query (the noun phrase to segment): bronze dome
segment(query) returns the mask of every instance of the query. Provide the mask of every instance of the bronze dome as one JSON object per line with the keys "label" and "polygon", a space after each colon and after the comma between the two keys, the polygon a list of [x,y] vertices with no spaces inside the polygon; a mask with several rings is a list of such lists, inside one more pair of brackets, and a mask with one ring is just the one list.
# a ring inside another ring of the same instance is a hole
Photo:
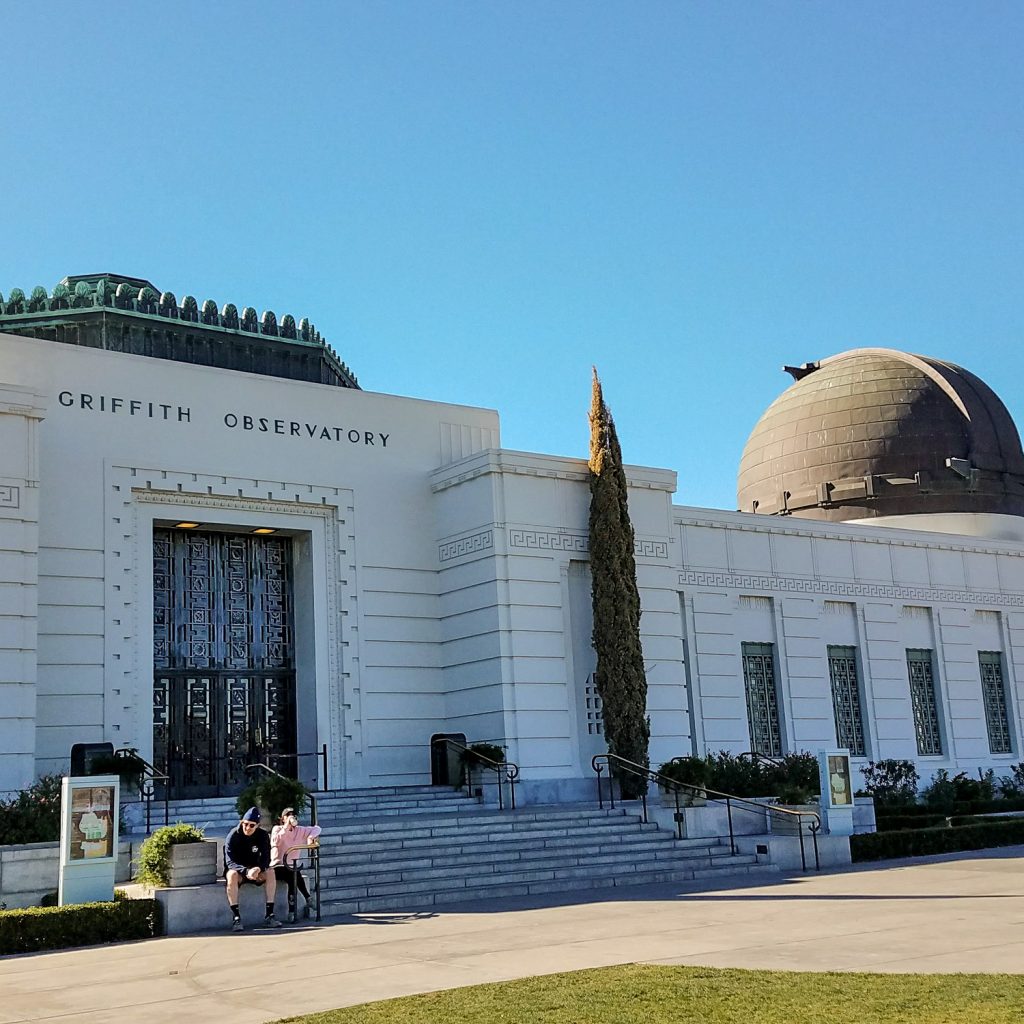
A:
{"label": "bronze dome", "polygon": [[738,507],[742,511],[834,521],[906,514],[972,512],[1024,515],[1024,454],[1017,428],[999,397],[975,375],[952,363],[887,349],[869,348],[848,351],[798,368],[786,368],[797,380],[764,412],[745,445],[738,476]]}

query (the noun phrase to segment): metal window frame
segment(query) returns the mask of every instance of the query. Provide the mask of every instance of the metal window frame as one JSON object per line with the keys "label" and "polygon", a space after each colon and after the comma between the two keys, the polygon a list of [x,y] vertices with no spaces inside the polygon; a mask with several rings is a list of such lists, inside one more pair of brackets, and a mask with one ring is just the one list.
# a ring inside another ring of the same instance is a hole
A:
{"label": "metal window frame", "polygon": [[944,756],[945,746],[941,714],[939,708],[934,653],[934,649],[906,648],[906,658],[912,711],[918,752],[918,756]]}
{"label": "metal window frame", "polygon": [[[776,658],[775,644],[760,642],[741,642],[741,655],[748,725],[752,751],[769,756],[779,757],[783,755],[783,738]],[[763,725],[761,720],[755,721],[762,710],[764,712]],[[754,703],[761,700],[762,707],[756,709]],[[764,665],[770,669],[766,674],[763,670]],[[760,693],[756,692],[760,685]]]}
{"label": "metal window frame", "polygon": [[[858,650],[856,645],[830,645],[826,647],[837,743],[840,748],[848,749],[853,757],[867,757],[867,738],[864,720],[864,701],[862,685],[862,675],[858,662]],[[845,686],[850,706],[852,737],[841,721],[840,704],[841,695],[838,691],[841,686]],[[839,662],[849,662],[852,666],[852,682],[848,679],[838,679],[836,668]]]}
{"label": "metal window frame", "polygon": [[979,670],[981,681],[982,700],[985,714],[986,726],[990,754],[1013,754],[1015,748],[1013,731],[1010,719],[1009,699],[1006,684],[1003,653],[999,651],[978,651]]}

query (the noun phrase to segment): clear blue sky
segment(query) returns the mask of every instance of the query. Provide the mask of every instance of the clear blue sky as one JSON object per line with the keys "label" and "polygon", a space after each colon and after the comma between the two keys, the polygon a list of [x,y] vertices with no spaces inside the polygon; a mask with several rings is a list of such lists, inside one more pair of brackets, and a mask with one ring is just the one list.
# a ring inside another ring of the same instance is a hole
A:
{"label": "clear blue sky", "polygon": [[66,274],[111,271],[146,277],[164,290],[311,318],[368,389],[498,408],[506,448],[585,456],[591,363],[598,366],[628,462],[679,470],[679,503],[735,507],[735,469],[747,434],[765,407],[789,381],[778,368],[862,345],[896,346],[961,362],[985,378],[1024,423],[1024,58],[1024,4],[1017,2],[509,2],[115,2],[99,8],[44,1],[5,4],[0,52],[0,292],[53,284]]}

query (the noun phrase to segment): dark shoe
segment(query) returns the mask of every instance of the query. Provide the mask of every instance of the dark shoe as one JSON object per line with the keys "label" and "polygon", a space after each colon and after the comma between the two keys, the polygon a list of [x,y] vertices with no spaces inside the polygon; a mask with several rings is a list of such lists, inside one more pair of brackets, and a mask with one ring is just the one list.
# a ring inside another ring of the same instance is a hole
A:
{"label": "dark shoe", "polygon": [[282,924],[273,914],[265,916],[263,926],[266,928],[281,928]]}
{"label": "dark shoe", "polygon": [[239,932],[243,931],[243,925],[240,919],[237,918],[232,921],[232,930],[235,932]]}
{"label": "dark shoe", "polygon": [[307,920],[311,918],[311,911],[310,904],[306,901],[302,912],[303,918]]}
{"label": "dark shoe", "polygon": [[288,924],[292,924],[296,923],[296,914],[294,910],[290,910],[287,915],[286,921]]}

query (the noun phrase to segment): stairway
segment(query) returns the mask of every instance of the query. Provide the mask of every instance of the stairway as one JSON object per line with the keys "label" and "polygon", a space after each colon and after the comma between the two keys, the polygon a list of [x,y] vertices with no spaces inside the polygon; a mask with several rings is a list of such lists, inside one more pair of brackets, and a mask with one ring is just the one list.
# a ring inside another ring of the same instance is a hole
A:
{"label": "stairway", "polygon": [[[750,875],[773,871],[772,866],[757,864],[753,855],[736,855],[718,839],[676,839],[675,834],[642,822],[640,815],[620,807],[613,811],[588,804],[547,805],[500,811],[460,792],[440,787],[414,786],[337,791],[317,795],[318,819],[324,830],[320,852],[322,914],[327,917],[356,913],[411,910],[473,900],[712,878],[727,875]],[[233,799],[175,802],[170,819],[205,824],[210,838],[224,834],[238,822]]]}

